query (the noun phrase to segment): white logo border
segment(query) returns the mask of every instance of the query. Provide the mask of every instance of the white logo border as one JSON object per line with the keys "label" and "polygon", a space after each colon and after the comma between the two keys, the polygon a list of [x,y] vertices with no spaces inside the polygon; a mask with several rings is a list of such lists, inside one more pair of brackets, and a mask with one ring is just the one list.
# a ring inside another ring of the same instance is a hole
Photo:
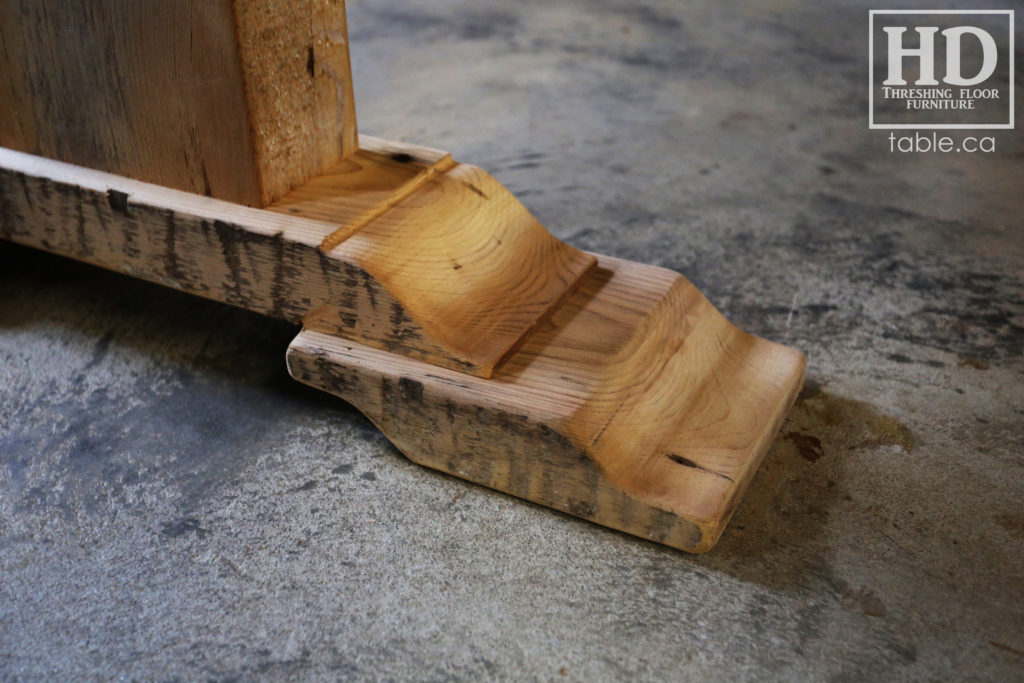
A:
{"label": "white logo border", "polygon": [[[1014,100],[1014,65],[1015,59],[1014,46],[1015,10],[895,10],[885,9],[883,10],[869,10],[869,69],[869,108],[868,115],[869,129],[930,129],[934,130],[949,129],[984,129],[1005,130],[1014,128],[1015,105]],[[874,122],[874,18],[875,14],[915,15],[938,14],[1000,14],[1007,15],[1009,20],[1009,82],[1010,104],[1009,123],[1005,124],[882,124]]]}

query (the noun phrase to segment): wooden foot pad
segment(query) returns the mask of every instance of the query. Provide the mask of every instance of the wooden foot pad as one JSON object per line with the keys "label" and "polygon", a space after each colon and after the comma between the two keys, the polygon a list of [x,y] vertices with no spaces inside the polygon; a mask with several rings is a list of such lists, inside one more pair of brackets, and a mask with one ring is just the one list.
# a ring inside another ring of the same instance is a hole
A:
{"label": "wooden foot pad", "polygon": [[621,530],[697,553],[711,548],[728,521],[801,385],[806,361],[799,352],[746,334],[728,323],[686,278],[664,269],[588,254],[554,239],[508,191],[482,171],[420,148],[400,153],[380,142],[266,210],[251,209],[0,148],[0,236],[304,325],[287,353],[293,376],[354,403],[413,461]]}
{"label": "wooden foot pad", "polygon": [[288,367],[294,378],[347,400],[368,416],[406,456],[415,462],[614,528],[691,552],[705,552],[717,541],[802,385],[806,361],[799,352],[739,331],[721,316],[690,282],[672,271],[600,256],[598,266],[586,275],[576,293],[487,380],[305,329],[289,346]]}

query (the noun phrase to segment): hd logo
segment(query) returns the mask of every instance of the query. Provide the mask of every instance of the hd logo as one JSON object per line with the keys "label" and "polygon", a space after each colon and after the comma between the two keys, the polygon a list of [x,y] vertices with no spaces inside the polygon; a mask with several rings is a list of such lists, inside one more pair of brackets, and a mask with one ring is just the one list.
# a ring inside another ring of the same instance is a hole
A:
{"label": "hd logo", "polygon": [[918,11],[899,10],[870,10],[869,18],[869,127],[873,129],[1010,129],[1014,126],[1013,49],[1014,12],[1009,10]]}

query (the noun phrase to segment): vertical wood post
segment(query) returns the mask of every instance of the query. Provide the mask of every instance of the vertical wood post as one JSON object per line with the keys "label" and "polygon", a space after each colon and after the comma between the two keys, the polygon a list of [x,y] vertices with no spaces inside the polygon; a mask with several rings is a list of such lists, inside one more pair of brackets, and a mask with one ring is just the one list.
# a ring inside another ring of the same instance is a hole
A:
{"label": "vertical wood post", "polygon": [[197,0],[190,2],[153,0],[0,0],[0,146],[251,206],[265,206],[357,150],[357,135],[343,0]]}

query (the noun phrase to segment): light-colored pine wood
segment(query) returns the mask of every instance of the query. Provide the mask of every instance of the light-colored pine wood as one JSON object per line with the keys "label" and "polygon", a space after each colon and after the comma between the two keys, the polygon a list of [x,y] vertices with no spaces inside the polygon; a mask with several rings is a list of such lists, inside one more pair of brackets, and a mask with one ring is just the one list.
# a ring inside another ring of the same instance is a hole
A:
{"label": "light-colored pine wood", "polygon": [[[278,211],[255,210],[7,150],[0,150],[0,236],[288,320],[400,354],[485,377],[551,311],[571,293],[596,259],[553,238],[509,192],[478,168],[454,163],[410,192],[407,184],[425,164],[406,160],[430,157],[430,152],[412,146],[405,153],[386,146],[387,154],[357,151],[343,183],[311,181],[352,197],[352,208],[328,194],[321,209],[298,203]],[[342,229],[349,217],[359,220],[380,203],[389,208],[339,244],[323,249],[323,244]],[[306,218],[302,214],[340,219],[330,222]],[[389,192],[383,179],[396,183]]]}
{"label": "light-colored pine wood", "polygon": [[691,552],[704,552],[714,545],[736,507],[802,385],[806,362],[799,352],[739,331],[725,320],[687,279],[664,269],[603,257],[574,294],[488,381],[445,370],[308,330],[302,332],[288,349],[289,372],[299,380],[344,398],[360,409],[413,461],[598,523]]}
{"label": "light-colored pine wood", "polygon": [[350,71],[344,3],[315,0],[212,0],[186,3],[151,0],[106,3],[99,0],[0,0],[0,146],[251,206],[264,206],[335,164],[358,147]]}
{"label": "light-colored pine wood", "polygon": [[[430,341],[429,352],[407,354],[487,377],[541,319],[567,297],[597,260],[554,239],[513,195],[481,169],[453,161],[446,152],[361,136],[359,151],[267,208],[275,211],[339,224],[321,243],[322,251],[359,265],[401,302],[406,314],[419,323],[422,339]],[[310,328],[335,331],[334,312],[327,308],[327,314],[306,319]]]}
{"label": "light-colored pine wood", "polygon": [[455,163],[447,152],[409,145],[399,145],[365,135],[359,138],[360,150],[327,169],[325,173],[300,186],[267,208],[274,211],[337,223],[339,227],[322,240],[321,249],[329,251],[421,187],[427,180],[454,167]]}
{"label": "light-colored pine wood", "polygon": [[354,403],[413,461],[621,530],[697,553],[711,547],[728,521],[801,385],[805,361],[798,352],[747,334],[730,325],[684,277],[663,269],[582,253],[555,240],[494,179],[439,152],[369,140],[365,150],[284,198],[270,210],[252,209],[7,150],[0,150],[0,236],[305,325],[288,352],[289,368],[296,378]]}
{"label": "light-colored pine wood", "polygon": [[481,169],[456,162],[445,152],[367,138],[357,140],[343,0],[212,0],[201,3],[0,0],[0,145],[43,154],[46,158],[0,148],[0,236],[304,325],[286,356],[293,377],[353,402],[416,462],[624,531],[699,553],[716,542],[801,386],[806,361],[795,351],[749,335],[730,325],[685,278],[667,270],[584,253],[553,238],[509,192]]}
{"label": "light-colored pine wood", "polygon": [[442,364],[486,377],[506,357],[535,325],[566,298],[597,260],[553,238],[511,193],[480,168],[458,163],[445,172],[435,175],[329,252],[361,266],[402,302],[406,313],[419,324],[424,335],[457,362]]}
{"label": "light-colored pine wood", "polygon": [[356,116],[350,65],[345,4],[343,0],[232,0],[231,4],[235,15],[248,108],[260,180],[261,206],[270,204],[304,182],[319,175],[358,148]]}

